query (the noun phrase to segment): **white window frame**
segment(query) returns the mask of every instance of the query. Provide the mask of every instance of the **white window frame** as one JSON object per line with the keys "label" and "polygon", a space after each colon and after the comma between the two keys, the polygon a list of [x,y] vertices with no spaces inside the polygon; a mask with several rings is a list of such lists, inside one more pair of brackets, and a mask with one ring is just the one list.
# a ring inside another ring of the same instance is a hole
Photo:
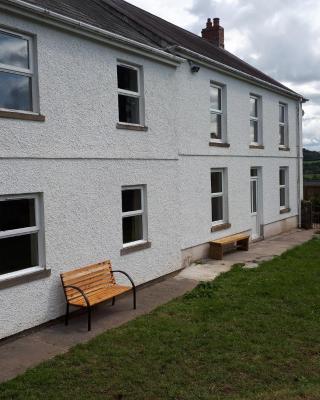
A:
{"label": "white window frame", "polygon": [[219,115],[221,116],[221,138],[219,139],[214,139],[210,137],[210,142],[215,143],[222,143],[225,141],[224,126],[224,89],[223,85],[218,84],[211,81],[210,84],[210,89],[213,88],[219,89],[221,94],[221,109],[216,109],[212,107],[211,106],[211,101],[210,104],[210,120],[212,114]]}
{"label": "white window frame", "polygon": [[[142,85],[142,71],[141,67],[136,66],[118,61],[117,66],[118,67],[119,66],[136,71],[137,73],[137,82],[138,90],[137,92],[128,90],[125,90],[118,87],[118,99],[119,99],[119,95],[124,95],[129,97],[136,98],[139,100],[139,122],[138,124],[130,123],[119,121],[119,109],[118,112],[118,122],[123,125],[143,126],[144,124],[144,103],[142,93],[143,92]],[[118,108],[119,106],[119,100],[118,101]]]}
{"label": "white window frame", "polygon": [[31,86],[32,94],[31,98],[32,104],[32,110],[30,111],[15,109],[0,108],[0,110],[7,111],[17,112],[26,114],[30,114],[39,113],[39,102],[38,83],[37,74],[36,51],[36,37],[15,31],[10,30],[0,27],[0,32],[2,32],[28,41],[29,59],[29,68],[27,69],[9,65],[0,63],[0,71],[27,77],[31,78]]}
{"label": "white window frame", "polygon": [[[289,181],[288,183],[289,177],[289,171],[288,167],[280,167],[279,170],[279,198],[280,210],[283,210],[289,208]],[[285,204],[283,205],[282,206],[280,202],[281,196],[281,189],[285,189]],[[285,182],[282,186],[280,183],[280,171],[284,171]]]}
{"label": "white window frame", "polygon": [[[211,185],[211,177],[212,173],[221,173],[222,190],[221,192],[217,192],[211,193],[210,206],[211,204],[211,220],[212,226],[220,225],[221,224],[226,223],[228,219],[227,198],[228,195],[227,190],[227,186],[226,169],[222,168],[218,169],[211,169],[210,176],[210,187]],[[219,198],[217,197],[222,197],[222,205],[223,209],[222,210],[222,220],[214,221],[212,221],[212,198]]]}
{"label": "white window frame", "polygon": [[35,206],[35,226],[15,229],[4,231],[0,231],[0,240],[2,239],[21,236],[33,234],[37,234],[38,238],[38,253],[39,265],[37,266],[23,269],[13,272],[5,274],[0,274],[0,282],[9,279],[18,277],[36,272],[41,271],[45,269],[45,246],[44,231],[43,202],[41,194],[24,194],[20,195],[0,195],[0,201],[9,201],[16,200],[33,199]]}
{"label": "white window frame", "polygon": [[[141,209],[127,212],[123,212],[121,207],[122,217],[122,236],[123,234],[123,218],[130,217],[142,215],[142,239],[137,241],[127,243],[123,243],[123,248],[131,247],[148,242],[147,221],[147,217],[146,194],[146,185],[138,185],[136,186],[123,186],[120,192],[131,190],[140,190],[141,194]],[[122,208],[122,201],[121,206]]]}
{"label": "white window frame", "polygon": [[249,101],[249,106],[250,104],[250,100],[254,98],[257,102],[257,116],[255,117],[251,116],[251,113],[249,113],[249,133],[250,131],[250,125],[251,121],[253,121],[257,122],[257,142],[251,141],[252,146],[253,145],[262,145],[262,117],[261,119],[262,113],[262,97],[254,94],[250,94]]}
{"label": "white window frame", "polygon": [[[289,144],[288,141],[289,136],[288,127],[288,105],[285,103],[279,102],[279,109],[278,107],[279,113],[279,147],[283,148],[287,148]],[[282,144],[280,140],[280,127],[284,127],[284,143]],[[280,108],[284,108],[284,122],[281,122],[280,119]]]}

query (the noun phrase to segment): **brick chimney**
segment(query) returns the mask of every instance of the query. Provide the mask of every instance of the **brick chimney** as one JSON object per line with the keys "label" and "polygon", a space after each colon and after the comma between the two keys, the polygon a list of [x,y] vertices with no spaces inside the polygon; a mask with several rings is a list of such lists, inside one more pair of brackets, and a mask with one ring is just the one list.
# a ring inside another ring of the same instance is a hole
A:
{"label": "brick chimney", "polygon": [[213,20],[213,24],[210,18],[208,18],[206,26],[207,27],[202,30],[202,38],[206,39],[207,40],[211,43],[218,47],[223,48],[224,48],[224,28],[220,26],[220,22],[219,18],[214,18]]}

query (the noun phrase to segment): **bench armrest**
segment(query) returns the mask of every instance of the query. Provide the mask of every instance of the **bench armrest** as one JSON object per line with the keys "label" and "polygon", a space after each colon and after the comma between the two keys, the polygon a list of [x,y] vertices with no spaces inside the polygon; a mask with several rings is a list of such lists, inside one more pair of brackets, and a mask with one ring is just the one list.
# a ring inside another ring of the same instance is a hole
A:
{"label": "bench armrest", "polygon": [[124,275],[128,278],[131,283],[133,288],[135,288],[135,285],[132,278],[131,278],[129,274],[123,271],[119,270],[113,270],[112,273],[120,273]]}
{"label": "bench armrest", "polygon": [[89,306],[90,308],[90,303],[84,291],[80,288],[76,286],[70,285],[66,285],[68,286],[64,286],[65,293],[67,302],[68,302],[68,300],[66,292],[65,288],[66,289],[73,289],[78,291],[83,297],[84,298],[88,308]]}

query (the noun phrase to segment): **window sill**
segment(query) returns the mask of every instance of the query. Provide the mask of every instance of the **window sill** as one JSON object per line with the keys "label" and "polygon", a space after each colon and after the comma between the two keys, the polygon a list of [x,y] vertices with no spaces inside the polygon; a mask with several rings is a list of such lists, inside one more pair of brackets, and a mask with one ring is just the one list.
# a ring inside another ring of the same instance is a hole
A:
{"label": "window sill", "polygon": [[280,210],[280,214],[283,214],[291,212],[291,209],[289,208],[285,208]]}
{"label": "window sill", "polygon": [[148,127],[146,126],[130,124],[121,123],[117,123],[116,128],[119,129],[127,130],[140,131],[148,131]]}
{"label": "window sill", "polygon": [[46,269],[39,267],[35,267],[33,268],[27,269],[20,271],[15,272],[17,273],[8,274],[0,276],[0,289],[4,289],[9,288],[14,286],[28,283],[40,279],[48,278],[51,274],[51,269]]}
{"label": "window sill", "polygon": [[230,144],[229,143],[217,142],[209,142],[209,146],[213,147],[217,147],[228,148],[230,147]]}
{"label": "window sill", "polygon": [[125,247],[120,250],[120,256],[124,256],[135,252],[151,248],[151,242],[147,242],[143,243],[131,246]]}
{"label": "window sill", "polygon": [[263,149],[265,148],[264,145],[252,144],[248,146],[250,147],[248,148],[253,149]]}
{"label": "window sill", "polygon": [[282,151],[290,151],[290,148],[285,146],[279,146],[279,150]]}
{"label": "window sill", "polygon": [[21,120],[36,121],[40,122],[44,122],[45,120],[45,116],[40,114],[32,113],[25,113],[17,111],[8,111],[0,110],[0,118],[14,119]]}
{"label": "window sill", "polygon": [[215,225],[211,227],[211,232],[215,232],[223,230],[229,229],[231,228],[231,224],[229,223],[222,223],[224,224]]}

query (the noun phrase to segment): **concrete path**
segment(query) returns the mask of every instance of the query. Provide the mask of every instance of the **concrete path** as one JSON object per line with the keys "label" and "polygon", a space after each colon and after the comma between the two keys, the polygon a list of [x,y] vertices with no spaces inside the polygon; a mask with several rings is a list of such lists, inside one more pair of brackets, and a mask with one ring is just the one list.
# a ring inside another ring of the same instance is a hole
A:
{"label": "concrete path", "polygon": [[258,263],[280,254],[286,250],[313,238],[313,231],[300,231],[296,230],[276,237],[252,244],[248,252],[236,252],[226,255],[223,261],[208,260],[201,264],[194,264],[173,277],[138,290],[138,310],[132,310],[132,297],[128,295],[117,300],[114,308],[108,304],[103,304],[93,309],[93,330],[87,333],[86,315],[76,315],[70,319],[69,327],[65,327],[62,322],[56,322],[48,326],[38,328],[22,336],[9,339],[0,342],[0,382],[11,379],[43,361],[65,352],[78,343],[84,343],[107,330],[121,325],[139,316],[150,312],[158,306],[178,297],[191,290],[201,281],[214,279],[223,272],[227,272],[236,263],[245,263],[247,267],[256,267]]}
{"label": "concrete path", "polygon": [[200,264],[196,263],[185,269],[178,275],[174,278],[183,280],[187,279],[201,281],[211,281],[221,274],[229,271],[233,265],[238,263],[245,264],[243,268],[253,268],[257,267],[259,263],[270,260],[276,256],[280,255],[287,250],[305,242],[311,239],[314,233],[313,230],[294,230],[287,233],[250,244],[248,252],[237,251],[225,255],[223,261],[213,260],[203,260]]}

